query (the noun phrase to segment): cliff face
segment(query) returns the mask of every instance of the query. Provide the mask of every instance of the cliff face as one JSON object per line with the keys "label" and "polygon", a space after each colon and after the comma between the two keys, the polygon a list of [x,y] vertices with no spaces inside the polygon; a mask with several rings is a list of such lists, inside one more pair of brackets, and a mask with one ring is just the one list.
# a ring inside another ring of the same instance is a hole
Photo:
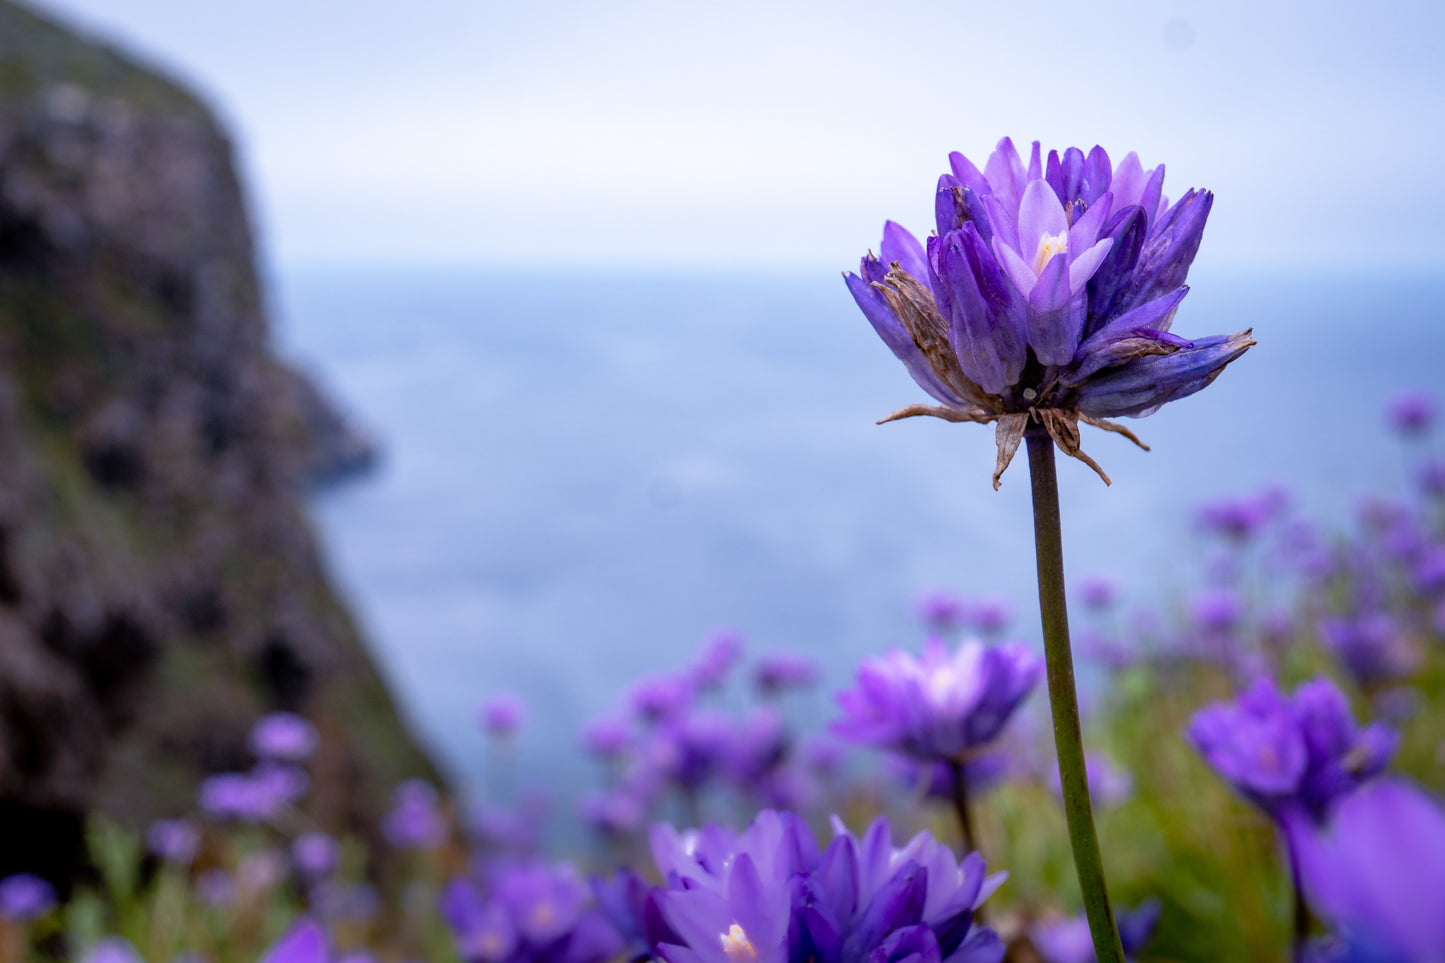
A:
{"label": "cliff face", "polygon": [[356,455],[354,443],[336,436],[313,389],[271,355],[246,210],[227,139],[204,107],[182,89],[103,46],[84,40],[6,0],[0,0],[0,839],[0,876],[42,852],[54,867],[76,852],[80,814],[98,809],[131,824],[186,810],[202,774],[249,765],[244,734],[256,715],[279,707],[303,712],[322,730],[310,807],[323,826],[359,828],[373,822],[387,790],[404,776],[431,774],[430,765],[406,733],[323,569],[300,500],[301,489],[339,451]]}

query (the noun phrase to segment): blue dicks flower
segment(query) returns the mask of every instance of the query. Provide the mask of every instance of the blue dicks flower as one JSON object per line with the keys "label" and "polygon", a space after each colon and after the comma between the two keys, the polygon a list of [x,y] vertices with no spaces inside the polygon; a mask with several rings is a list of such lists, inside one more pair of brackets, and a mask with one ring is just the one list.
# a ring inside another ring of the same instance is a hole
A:
{"label": "blue dicks flower", "polygon": [[835,820],[835,839],[822,851],[806,825],[792,813],[764,810],[741,835],[714,827],[680,833],[668,826],[655,827],[652,838],[654,858],[667,883],[657,902],[674,937],[657,941],[659,954],[669,963],[935,963],[998,963],[1004,953],[994,933],[973,924],[974,911],[1003,880],[1003,875],[985,878],[983,859],[974,853],[962,861],[924,832],[899,849],[893,846],[888,821],[880,817],[860,840]]}
{"label": "blue dicks flower", "polygon": [[442,895],[441,911],[454,935],[460,957],[469,963],[600,963],[615,956],[623,945],[616,929],[592,903],[592,892],[570,864],[515,863],[493,866],[485,883],[465,877],[453,878]]}
{"label": "blue dicks flower", "polygon": [[1297,855],[1303,889],[1314,911],[1336,926],[1350,948],[1348,959],[1386,963],[1410,963],[1445,959],[1445,913],[1440,912],[1445,888],[1445,815],[1438,800],[1401,779],[1381,779],[1341,801],[1323,827],[1302,818],[1291,818],[1285,825],[1291,848]]}
{"label": "blue dicks flower", "polygon": [[35,875],[27,873],[18,873],[0,880],[0,920],[18,921],[23,922],[43,915],[56,905],[56,892],[49,882]]}
{"label": "blue dicks flower", "polygon": [[291,763],[301,762],[312,756],[318,741],[318,735],[314,726],[304,718],[290,712],[277,712],[268,715],[257,721],[250,733],[249,742],[251,749],[259,758]]}
{"label": "blue dicks flower", "polygon": [[1194,716],[1188,735],[1207,763],[1235,789],[1278,821],[1300,811],[1317,821],[1324,820],[1334,802],[1383,770],[1393,755],[1399,738],[1391,728],[1379,722],[1357,729],[1343,694],[1326,677],[1304,684],[1287,699],[1266,676],[1240,695],[1236,703],[1210,705]]}
{"label": "blue dicks flower", "polygon": [[993,741],[1042,675],[1043,662],[1020,644],[987,647],[976,641],[965,642],[951,655],[937,638],[928,640],[921,659],[899,650],[865,661],[859,669],[856,688],[840,692],[837,697],[844,716],[833,724],[834,733],[851,741],[925,760],[964,761],[969,754]]}
{"label": "blue dicks flower", "polygon": [[[1094,963],[1096,956],[1086,917],[1081,914],[1053,922],[1037,924],[1030,929],[1030,941],[1046,963]],[[1117,909],[1115,914],[1122,947],[1127,958],[1132,959],[1140,952],[1151,937],[1161,911],[1161,903],[1151,899],[1134,909]]]}
{"label": "blue dicks flower", "polygon": [[883,420],[926,414],[957,422],[997,423],[998,461],[993,479],[996,488],[1031,419],[1044,427],[1062,450],[1107,475],[1079,449],[1079,421],[1137,438],[1109,417],[1140,417],[1206,386],[1254,343],[1248,332],[1188,341],[1169,332],[1176,309],[1188,290],[1183,284],[1200,242],[1214,195],[1192,189],[1171,205],[1162,195],[1163,165],[1147,173],[1132,152],[1116,168],[1103,150],[1050,152],[1046,163],[1036,141],[1026,166],[1011,141],[1004,138],[981,171],[959,152],[950,155],[951,171],[940,178],[936,199],[937,233],[924,244],[891,220],[885,225],[880,257],[865,255],[858,274],[845,275],[848,288],[875,329],[937,406],[911,405]]}

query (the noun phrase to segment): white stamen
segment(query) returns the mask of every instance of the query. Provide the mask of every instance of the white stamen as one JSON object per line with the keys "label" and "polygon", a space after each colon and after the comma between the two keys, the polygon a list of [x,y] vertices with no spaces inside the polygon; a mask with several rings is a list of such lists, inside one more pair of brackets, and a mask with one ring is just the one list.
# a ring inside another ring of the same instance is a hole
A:
{"label": "white stamen", "polygon": [[1043,269],[1054,256],[1068,250],[1068,234],[1065,230],[1057,235],[1044,234],[1039,240],[1032,267],[1036,275],[1042,273]]}
{"label": "white stamen", "polygon": [[726,956],[735,963],[749,963],[758,959],[758,955],[742,927],[734,922],[727,933],[719,936],[722,948]]}

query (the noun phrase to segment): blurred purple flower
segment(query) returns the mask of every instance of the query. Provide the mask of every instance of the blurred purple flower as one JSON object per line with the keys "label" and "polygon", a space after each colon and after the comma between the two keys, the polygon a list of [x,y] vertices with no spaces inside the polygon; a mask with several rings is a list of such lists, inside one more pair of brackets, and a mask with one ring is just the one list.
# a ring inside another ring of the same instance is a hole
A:
{"label": "blurred purple flower", "polygon": [[1418,436],[1427,433],[1433,425],[1437,414],[1437,407],[1432,394],[1418,390],[1407,390],[1399,393],[1389,401],[1387,412],[1389,424],[1396,431],[1405,436]]}
{"label": "blurred purple flower", "polygon": [[57,897],[53,886],[43,878],[29,873],[17,873],[0,880],[0,920],[23,922],[45,915],[56,905]]}
{"label": "blurred purple flower", "polygon": [[1445,459],[1439,458],[1434,458],[1425,462],[1419,470],[1418,480],[1422,492],[1428,496],[1437,498],[1445,495]]}
{"label": "blurred purple flower", "polygon": [[314,831],[299,835],[292,841],[291,850],[292,861],[298,872],[304,878],[311,881],[321,880],[329,876],[335,871],[340,859],[340,847],[334,838],[324,832]]}
{"label": "blurred purple flower", "polygon": [[[954,795],[953,774],[951,764],[942,760],[919,761],[908,757],[895,755],[888,758],[887,765],[896,772],[900,781],[907,791],[916,792],[921,788],[924,797],[953,804]],[[964,764],[963,770],[969,799],[975,799],[1004,782],[1010,774],[1011,767],[1009,753],[1001,751],[990,751],[975,755]]]}
{"label": "blurred purple flower", "polygon": [[586,827],[604,837],[628,837],[640,831],[647,815],[647,801],[624,786],[603,791],[595,791],[584,794],[579,801],[578,810],[579,819]]}
{"label": "blurred purple flower", "polygon": [[825,733],[811,733],[802,740],[799,750],[800,757],[805,766],[817,776],[826,778],[835,775],[842,767],[846,759],[847,749],[845,745],[835,738]]}
{"label": "blurred purple flower", "polygon": [[1119,582],[1110,576],[1094,575],[1082,579],[1079,584],[1080,599],[1085,608],[1096,611],[1111,609],[1117,602],[1119,595]]}
{"label": "blurred purple flower", "polygon": [[526,707],[522,699],[513,693],[497,693],[485,700],[482,704],[480,712],[480,720],[485,730],[494,738],[506,738],[512,736],[525,717]]}
{"label": "blurred purple flower", "polygon": [[1188,602],[1191,621],[1203,633],[1213,636],[1231,633],[1239,626],[1244,614],[1244,603],[1239,594],[1232,589],[1212,589],[1195,593]]}
{"label": "blurred purple flower", "polygon": [[230,905],[234,899],[236,890],[235,881],[229,873],[221,869],[213,869],[201,873],[196,879],[196,890],[202,901],[210,906],[219,908]]}
{"label": "blurred purple flower", "polygon": [[858,744],[894,751],[920,759],[960,760],[970,751],[993,742],[1042,675],[1043,662],[1020,644],[986,647],[975,641],[965,642],[951,655],[938,639],[929,639],[920,658],[898,650],[865,661],[859,669],[856,688],[840,692],[836,697],[844,716],[832,724],[833,733]]}
{"label": "blurred purple flower", "polygon": [[628,701],[635,713],[649,723],[656,723],[676,716],[691,705],[695,694],[691,681],[687,676],[676,673],[658,673],[638,680],[633,686],[629,694]]}
{"label": "blurred purple flower", "polygon": [[118,936],[108,936],[102,938],[92,945],[81,958],[81,963],[146,963],[128,940]]}
{"label": "blurred purple flower", "polygon": [[161,819],[152,823],[146,833],[147,846],[150,852],[162,859],[180,866],[188,866],[194,859],[200,847],[200,834],[194,824],[185,819]]}
{"label": "blurred purple flower", "polygon": [[743,654],[743,641],[740,635],[730,630],[719,630],[711,635],[705,642],[702,649],[689,668],[688,673],[692,683],[697,691],[711,691],[720,687]]}
{"label": "blurred purple flower", "polygon": [[603,963],[622,949],[622,939],[607,918],[593,905],[592,892],[573,867],[567,864],[507,863],[492,866],[484,887],[466,877],[453,878],[444,891],[441,902],[442,914],[453,933],[459,954],[467,962],[500,963],[505,960],[515,963]]}
{"label": "blurred purple flower", "polygon": [[584,725],[581,736],[582,743],[587,752],[601,759],[614,760],[625,754],[632,742],[633,734],[630,726],[625,720],[614,717],[604,716],[592,720]]}
{"label": "blurred purple flower", "polygon": [[367,921],[375,917],[381,906],[380,897],[371,886],[364,884],[340,884],[331,880],[324,880],[314,884],[310,890],[311,906],[317,915],[327,920]]}
{"label": "blurred purple flower", "polygon": [[820,670],[816,660],[799,654],[787,652],[776,652],[760,657],[755,668],[754,683],[757,689],[765,695],[776,695],[791,689],[809,688],[818,682]]}
{"label": "blurred purple flower", "polygon": [[1261,677],[1233,703],[1209,705],[1194,716],[1187,735],[1208,764],[1244,796],[1278,821],[1294,811],[1302,811],[1317,821],[1325,818],[1332,803],[1383,770],[1394,753],[1398,740],[1394,730],[1378,721],[1362,729],[1356,727],[1345,697],[1329,679],[1322,677],[1299,687],[1291,698],[1285,698],[1268,677]]}
{"label": "blurred purple flower", "polygon": [[928,591],[919,596],[916,605],[918,616],[931,632],[946,635],[960,628],[966,616],[966,602],[956,594],[941,589]]}
{"label": "blurred purple flower", "polygon": [[1014,617],[1012,605],[1005,599],[994,597],[987,597],[974,600],[968,605],[965,615],[965,625],[986,638],[996,638],[1005,630]]}
{"label": "blurred purple flower", "polygon": [[1378,610],[1364,610],[1347,615],[1323,619],[1318,626],[1321,641],[1362,687],[1373,687],[1410,676],[1419,668],[1420,657],[1392,614]]}
{"label": "blurred purple flower", "polygon": [[612,877],[594,878],[592,884],[595,899],[600,909],[622,938],[626,959],[631,963],[654,959],[655,947],[663,943],[679,944],[681,940],[664,918],[660,904],[663,891],[651,885],[630,868],[622,867]]}
{"label": "blurred purple flower", "polygon": [[262,957],[260,963],[326,963],[329,958],[328,943],[325,931],[317,922],[306,917],[300,917],[279,940],[268,949]]}
{"label": "blurred purple flower", "polygon": [[1218,499],[1205,504],[1199,512],[1199,525],[1204,531],[1219,535],[1238,543],[1250,541],[1258,535],[1266,525],[1280,515],[1288,507],[1288,495],[1283,489],[1271,487],[1253,495]]}
{"label": "blurred purple flower", "polygon": [[313,754],[318,742],[318,735],[314,726],[304,718],[290,712],[276,712],[263,717],[254,724],[249,737],[249,745],[258,758],[291,763],[304,761]]}
{"label": "blurred purple flower", "polygon": [[1420,594],[1428,597],[1445,593],[1445,545],[1433,544],[1424,548],[1415,562],[1412,573],[1415,590]]}
{"label": "blurred purple flower", "polygon": [[1161,195],[1164,167],[1146,173],[1132,152],[1115,168],[1104,150],[1050,152],[1046,162],[1036,142],[1027,166],[1006,137],[980,171],[960,153],[949,155],[953,172],[942,176],[936,195],[937,233],[924,245],[892,221],[885,225],[880,259],[870,253],[845,281],[864,314],[921,388],[941,406],[910,405],[886,419],[927,414],[953,421],[998,422],[995,488],[1033,414],[1065,452],[1099,468],[1079,448],[1078,421],[1133,435],[1104,418],[1148,415],[1164,404],[1200,390],[1254,343],[1247,333],[1189,341],[1169,332],[1212,202],[1212,193],[1190,190],[1171,207]]}
{"label": "blurred purple flower", "polygon": [[422,780],[408,780],[394,789],[392,808],[383,820],[383,833],[393,846],[403,849],[429,849],[437,847],[444,841],[447,831],[446,822],[438,808],[438,795],[434,787]]}
{"label": "blurred purple flower", "polygon": [[271,818],[290,799],[297,782],[285,773],[300,772],[286,767],[268,767],[263,770],[259,768],[251,773],[222,773],[204,779],[198,790],[198,803],[207,814],[216,819],[236,819],[249,822],[260,822]]}
{"label": "blurred purple flower", "polygon": [[550,797],[543,791],[532,789],[522,793],[512,806],[484,803],[478,806],[471,812],[470,825],[472,830],[479,840],[491,846],[494,851],[504,852],[515,857],[530,857],[541,848],[551,807]]}
{"label": "blurred purple flower", "polygon": [[1445,912],[1441,912],[1445,883],[1445,815],[1438,800],[1404,780],[1386,778],[1366,786],[1340,801],[1322,827],[1300,817],[1286,821],[1286,834],[1298,861],[1303,889],[1314,911],[1336,926],[1355,954],[1351,959],[1404,963],[1445,960]]}
{"label": "blurred purple flower", "polygon": [[[1030,941],[1045,963],[1094,963],[1096,957],[1086,917],[1081,914],[1053,922],[1033,925],[1029,931]],[[1156,900],[1148,900],[1133,910],[1116,908],[1115,917],[1125,956],[1132,959],[1141,951],[1151,937],[1161,911],[1161,904]]]}

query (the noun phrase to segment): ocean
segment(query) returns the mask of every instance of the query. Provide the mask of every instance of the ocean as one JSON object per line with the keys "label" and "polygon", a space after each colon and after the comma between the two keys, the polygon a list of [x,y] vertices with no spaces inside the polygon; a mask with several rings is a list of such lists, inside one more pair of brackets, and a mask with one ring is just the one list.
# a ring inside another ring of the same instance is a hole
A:
{"label": "ocean", "polygon": [[[687,661],[712,629],[739,630],[753,655],[784,649],[813,655],[824,666],[824,685],[796,712],[820,720],[863,656],[922,641],[913,602],[925,588],[1009,599],[1017,609],[1013,635],[1038,643],[1027,459],[1023,452],[993,492],[993,429],[919,419],[877,427],[876,418],[925,397],[862,318],[836,273],[785,275],[329,269],[281,270],[275,280],[276,338],[284,354],[312,373],[383,446],[376,472],[316,496],[312,507],[330,570],[358,618],[407,718],[460,788],[478,794],[486,783],[488,756],[476,709],[490,693],[514,691],[529,703],[516,776],[565,798],[590,781],[576,744],[579,725],[617,705],[631,679]],[[1110,489],[1078,461],[1059,460],[1069,576],[1108,574],[1124,582],[1126,603],[1166,606],[1198,584],[1201,550],[1192,519],[1201,500],[1285,483],[1299,511],[1343,527],[1359,494],[1402,491],[1410,456],[1385,426],[1382,406],[1400,388],[1445,386],[1445,276],[1211,275],[1197,270],[1174,329],[1187,337],[1253,328],[1259,343],[1208,389],[1131,425],[1154,450],[1144,454],[1120,437],[1084,428],[1084,446],[1115,479]]]}

